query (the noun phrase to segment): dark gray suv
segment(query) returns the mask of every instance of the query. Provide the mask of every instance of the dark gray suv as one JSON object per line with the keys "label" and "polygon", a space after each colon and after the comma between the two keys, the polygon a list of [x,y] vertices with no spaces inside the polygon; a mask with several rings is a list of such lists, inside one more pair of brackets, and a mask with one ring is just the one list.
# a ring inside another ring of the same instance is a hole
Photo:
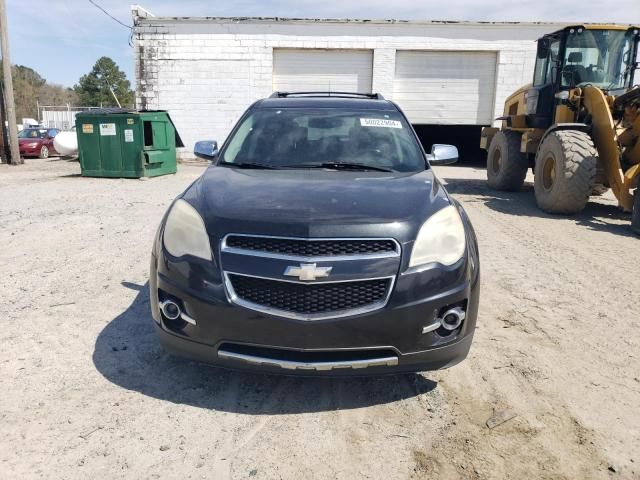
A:
{"label": "dark gray suv", "polygon": [[479,259],[475,233],[463,208],[449,196],[429,165],[457,161],[456,147],[435,144],[430,155],[424,152],[414,130],[398,106],[376,94],[278,93],[253,104],[240,119],[220,150],[214,141],[197,142],[194,153],[213,162],[203,175],[173,202],[162,221],[152,250],[150,284],[151,308],[158,336],[167,351],[229,368],[253,368],[282,373],[372,374],[445,368],[464,360],[470,348],[476,321],[479,293]]}

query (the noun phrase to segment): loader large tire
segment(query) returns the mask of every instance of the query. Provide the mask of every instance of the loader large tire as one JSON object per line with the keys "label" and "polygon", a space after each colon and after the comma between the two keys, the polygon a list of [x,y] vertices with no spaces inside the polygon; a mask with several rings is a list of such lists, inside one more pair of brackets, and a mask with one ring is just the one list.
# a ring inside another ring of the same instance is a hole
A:
{"label": "loader large tire", "polygon": [[633,231],[639,235],[640,235],[640,186],[636,189],[634,197],[635,197],[632,215],[632,219],[631,226]]}
{"label": "loader large tire", "polygon": [[526,154],[520,153],[520,146],[521,134],[510,131],[499,131],[494,136],[488,149],[487,164],[487,182],[488,186],[497,190],[510,191],[517,191],[522,187],[529,165]]}
{"label": "loader large tire", "polygon": [[594,187],[598,158],[593,142],[587,133],[574,130],[559,130],[547,135],[540,146],[536,155],[534,190],[537,203],[542,210],[551,213],[574,214],[582,210],[585,206]]}

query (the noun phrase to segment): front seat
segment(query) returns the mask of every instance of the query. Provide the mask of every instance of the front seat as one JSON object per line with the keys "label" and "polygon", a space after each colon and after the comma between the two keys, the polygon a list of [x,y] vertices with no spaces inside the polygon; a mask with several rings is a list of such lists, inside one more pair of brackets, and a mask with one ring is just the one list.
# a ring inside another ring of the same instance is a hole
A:
{"label": "front seat", "polygon": [[564,68],[562,72],[563,78],[563,84],[567,86],[573,86],[589,81],[589,76],[585,67],[581,64],[583,59],[582,52],[570,52],[567,60],[568,64]]}

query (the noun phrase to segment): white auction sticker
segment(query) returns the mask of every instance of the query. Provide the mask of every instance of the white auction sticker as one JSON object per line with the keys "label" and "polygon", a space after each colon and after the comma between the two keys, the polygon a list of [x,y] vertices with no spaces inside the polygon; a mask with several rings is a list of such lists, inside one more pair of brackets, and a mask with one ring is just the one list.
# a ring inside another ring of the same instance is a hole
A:
{"label": "white auction sticker", "polygon": [[370,127],[375,127],[396,128],[401,129],[402,125],[400,121],[394,120],[383,119],[367,118],[360,118],[361,126]]}
{"label": "white auction sticker", "polygon": [[116,124],[114,123],[101,123],[100,126],[100,135],[103,136],[115,136],[116,134]]}
{"label": "white auction sticker", "polygon": [[124,136],[125,142],[126,142],[130,143],[134,141],[133,130],[131,129],[125,129],[124,132]]}

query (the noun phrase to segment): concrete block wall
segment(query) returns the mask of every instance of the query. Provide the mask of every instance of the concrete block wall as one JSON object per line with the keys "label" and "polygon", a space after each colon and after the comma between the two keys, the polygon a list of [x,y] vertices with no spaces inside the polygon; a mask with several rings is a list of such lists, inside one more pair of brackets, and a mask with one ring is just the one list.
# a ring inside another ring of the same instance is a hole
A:
{"label": "concrete block wall", "polygon": [[372,90],[393,100],[393,83],[396,50],[497,51],[495,98],[495,116],[501,115],[505,98],[516,89],[531,81],[535,59],[535,40],[545,33],[561,28],[558,24],[495,24],[416,22],[380,22],[201,18],[168,18],[136,15],[134,10],[137,90],[136,99],[139,108],[168,109],[186,145],[182,155],[189,157],[195,140],[212,139],[222,142],[245,109],[254,101],[272,94],[273,49],[280,48],[341,49],[373,49],[373,67]]}

